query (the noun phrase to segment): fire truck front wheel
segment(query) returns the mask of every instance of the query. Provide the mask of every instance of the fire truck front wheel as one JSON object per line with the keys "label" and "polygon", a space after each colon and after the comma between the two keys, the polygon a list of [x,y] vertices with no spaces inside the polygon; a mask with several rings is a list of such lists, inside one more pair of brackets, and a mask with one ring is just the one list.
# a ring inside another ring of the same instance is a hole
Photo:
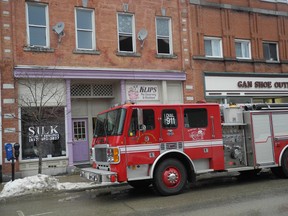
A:
{"label": "fire truck front wheel", "polygon": [[154,175],[154,179],[153,183],[154,187],[158,193],[165,196],[178,194],[182,192],[184,189],[186,185],[187,181],[187,174],[186,170],[184,166],[179,160],[173,159],[169,158],[171,159],[166,159],[159,164],[156,169]]}

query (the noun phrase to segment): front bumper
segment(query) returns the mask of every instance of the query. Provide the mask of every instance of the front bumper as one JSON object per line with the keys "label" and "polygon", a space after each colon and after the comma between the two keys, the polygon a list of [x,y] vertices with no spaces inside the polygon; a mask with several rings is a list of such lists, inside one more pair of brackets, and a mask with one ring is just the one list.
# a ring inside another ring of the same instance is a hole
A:
{"label": "front bumper", "polygon": [[95,182],[100,184],[101,183],[113,183],[117,182],[117,174],[118,173],[104,170],[101,170],[93,168],[85,168],[80,170],[80,176],[87,179]]}

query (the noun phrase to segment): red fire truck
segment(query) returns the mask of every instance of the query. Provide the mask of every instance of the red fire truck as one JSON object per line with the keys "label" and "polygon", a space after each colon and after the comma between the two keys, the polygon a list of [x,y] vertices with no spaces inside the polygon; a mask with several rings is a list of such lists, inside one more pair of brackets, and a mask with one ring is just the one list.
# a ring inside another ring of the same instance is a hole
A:
{"label": "red fire truck", "polygon": [[97,116],[96,126],[92,146],[93,167],[82,169],[80,175],[95,182],[102,183],[108,182],[113,183],[127,182],[135,188],[144,188],[153,184],[154,188],[162,195],[173,195],[182,192],[187,182],[195,180],[197,175],[210,172],[238,172],[242,175],[256,173],[264,168],[270,168],[274,174],[280,177],[288,178],[288,106],[284,104],[262,104],[238,107],[224,106],[214,103],[197,103],[193,104],[161,105],[126,104],[114,107],[101,113]]}

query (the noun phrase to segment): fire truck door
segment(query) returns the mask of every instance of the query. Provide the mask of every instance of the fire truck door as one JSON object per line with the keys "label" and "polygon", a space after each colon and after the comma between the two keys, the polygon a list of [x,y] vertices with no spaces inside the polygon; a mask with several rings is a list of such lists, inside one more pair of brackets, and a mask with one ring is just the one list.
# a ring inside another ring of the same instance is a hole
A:
{"label": "fire truck door", "polygon": [[274,163],[275,161],[274,156],[274,152],[272,136],[272,132],[270,114],[268,113],[264,113],[266,114],[256,114],[252,115],[253,127],[253,135],[255,154],[255,160],[256,164],[263,165],[275,164]]}
{"label": "fire truck door", "polygon": [[160,115],[161,115],[160,122],[160,133],[161,151],[164,151],[174,149],[183,150],[183,141],[182,132],[183,122],[181,118],[181,112],[180,107],[175,107],[171,108],[163,108]]}
{"label": "fire truck door", "polygon": [[133,110],[130,123],[128,134],[126,142],[126,152],[128,153],[127,158],[127,165],[136,164],[149,164],[153,160],[155,160],[155,153],[159,148],[159,133],[156,133],[159,131],[155,114],[155,110],[151,108],[143,109],[143,123],[146,127],[146,131],[141,131],[138,129],[137,114],[137,109]]}
{"label": "fire truck door", "polygon": [[282,150],[284,146],[286,146],[288,143],[288,134],[287,127],[288,117],[288,113],[286,112],[282,112],[284,113],[272,113],[273,128],[274,138],[275,154],[276,162],[278,162],[278,157],[279,159]]}

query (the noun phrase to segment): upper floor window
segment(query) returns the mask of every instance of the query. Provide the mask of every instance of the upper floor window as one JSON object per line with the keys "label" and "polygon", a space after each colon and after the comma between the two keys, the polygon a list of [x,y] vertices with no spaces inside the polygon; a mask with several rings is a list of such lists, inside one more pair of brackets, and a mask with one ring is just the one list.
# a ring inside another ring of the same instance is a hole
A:
{"label": "upper floor window", "polygon": [[50,47],[49,41],[48,14],[48,6],[44,4],[43,4],[26,3],[26,12],[27,32],[27,40],[28,46]]}
{"label": "upper floor window", "polygon": [[134,15],[130,14],[125,14],[119,13],[117,17],[118,23],[118,51],[123,52],[135,52],[135,34],[134,19]]}
{"label": "upper floor window", "polygon": [[209,37],[204,37],[205,55],[207,57],[212,57],[221,58],[223,57],[222,50],[222,40],[221,38]]}
{"label": "upper floor window", "polygon": [[239,39],[235,40],[235,46],[236,54],[236,58],[241,59],[251,59],[251,48],[250,41],[248,40],[237,40]]}
{"label": "upper floor window", "polygon": [[89,9],[78,8],[75,10],[76,14],[75,20],[76,24],[76,45],[77,49],[86,50],[94,50],[96,49],[95,38],[95,28],[94,15],[94,11]]}
{"label": "upper floor window", "polygon": [[263,47],[264,57],[266,61],[278,61],[278,50],[277,43],[267,42],[263,42]]}
{"label": "upper floor window", "polygon": [[157,49],[157,53],[160,54],[172,54],[172,38],[171,23],[171,19],[166,17],[157,17],[156,20],[156,33]]}

